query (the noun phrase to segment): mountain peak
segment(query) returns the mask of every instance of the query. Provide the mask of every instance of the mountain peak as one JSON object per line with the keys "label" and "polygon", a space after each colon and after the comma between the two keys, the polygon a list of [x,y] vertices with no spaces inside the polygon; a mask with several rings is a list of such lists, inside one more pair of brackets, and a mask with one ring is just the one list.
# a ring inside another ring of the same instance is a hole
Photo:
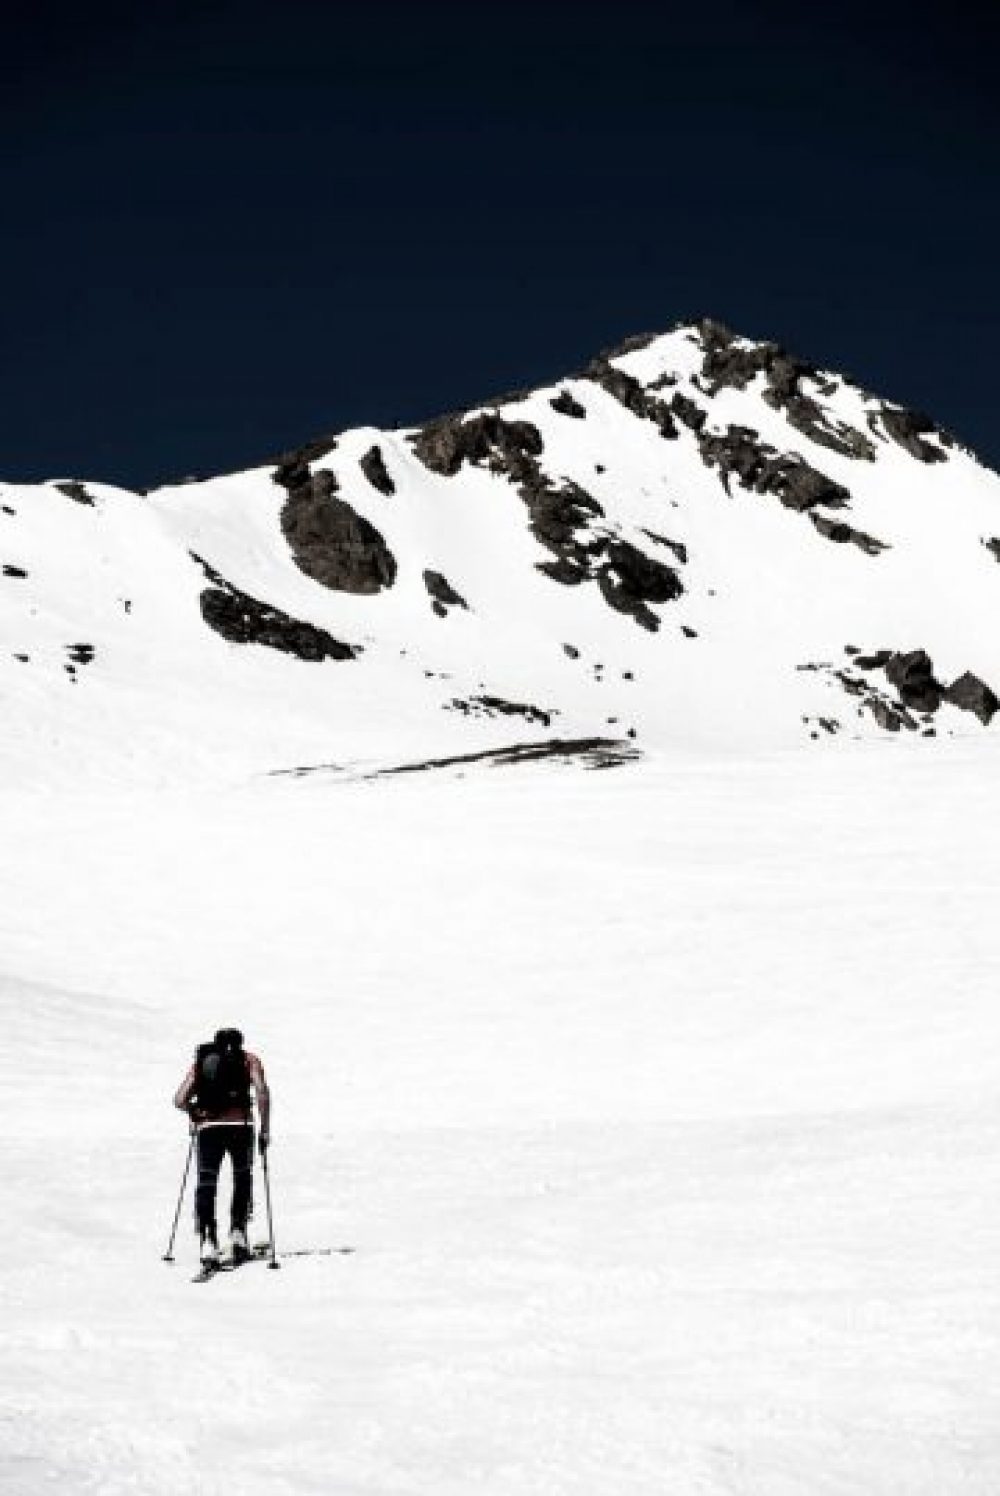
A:
{"label": "mountain peak", "polygon": [[6,752],[24,774],[123,758],[150,769],[169,750],[194,769],[285,770],[290,762],[373,759],[499,749],[529,738],[621,739],[645,751],[728,751],[891,733],[909,737],[981,731],[997,710],[1000,658],[992,625],[1000,579],[1000,481],[926,416],[872,395],[844,377],[707,317],[621,341],[566,378],[401,430],[362,428],[322,437],[249,472],[164,487],[142,497],[79,479],[1,488],[0,603],[5,625],[0,677],[19,728]]}

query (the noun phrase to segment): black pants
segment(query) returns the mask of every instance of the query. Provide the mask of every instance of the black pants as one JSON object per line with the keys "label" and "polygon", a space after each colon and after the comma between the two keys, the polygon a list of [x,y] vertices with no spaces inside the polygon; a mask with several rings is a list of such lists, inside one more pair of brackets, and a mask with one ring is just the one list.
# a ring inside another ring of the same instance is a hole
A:
{"label": "black pants", "polygon": [[219,1174],[224,1156],[228,1153],[232,1162],[233,1184],[231,1207],[231,1228],[245,1230],[252,1205],[253,1128],[242,1124],[225,1124],[201,1128],[197,1135],[198,1180],[195,1196],[196,1223],[200,1233],[209,1228],[214,1233],[216,1225],[216,1198]]}

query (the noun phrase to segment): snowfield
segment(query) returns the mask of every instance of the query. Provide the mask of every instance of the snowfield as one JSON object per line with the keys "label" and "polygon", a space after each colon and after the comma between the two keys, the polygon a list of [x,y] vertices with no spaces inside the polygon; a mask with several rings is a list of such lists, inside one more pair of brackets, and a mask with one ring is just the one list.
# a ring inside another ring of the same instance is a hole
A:
{"label": "snowfield", "polygon": [[[6,1215],[0,1369],[0,1489],[14,1493],[294,1496],[572,1496],[994,1496],[1000,1486],[1000,1075],[997,1016],[1000,783],[992,737],[977,730],[963,740],[848,743],[728,760],[658,756],[600,772],[558,762],[349,783],[332,775],[191,787],[1,790],[0,889],[3,1171]],[[173,1267],[161,1262],[188,1141],[170,1099],[196,1041],[233,1022],[265,1060],[275,1099],[272,1177],[278,1250],[353,1248],[353,1253],[294,1257],[197,1286],[189,1195]]]}

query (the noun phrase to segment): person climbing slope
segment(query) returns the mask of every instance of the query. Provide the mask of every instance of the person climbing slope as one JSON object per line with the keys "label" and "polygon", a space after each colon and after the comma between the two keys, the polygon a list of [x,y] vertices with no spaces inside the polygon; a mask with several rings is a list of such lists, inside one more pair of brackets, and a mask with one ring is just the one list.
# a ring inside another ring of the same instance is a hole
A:
{"label": "person climbing slope", "polygon": [[248,1257],[247,1224],[252,1205],[253,1148],[254,1140],[252,1092],[256,1097],[260,1125],[259,1148],[263,1155],[270,1142],[270,1095],[260,1058],[243,1048],[243,1034],[236,1028],[219,1029],[212,1041],[198,1046],[194,1061],[174,1097],[174,1105],[188,1115],[196,1135],[198,1180],[195,1196],[195,1212],[202,1264],[216,1266],[220,1258],[216,1218],[216,1199],[221,1163],[228,1152],[232,1164],[233,1184],[230,1218],[230,1253],[235,1263]]}

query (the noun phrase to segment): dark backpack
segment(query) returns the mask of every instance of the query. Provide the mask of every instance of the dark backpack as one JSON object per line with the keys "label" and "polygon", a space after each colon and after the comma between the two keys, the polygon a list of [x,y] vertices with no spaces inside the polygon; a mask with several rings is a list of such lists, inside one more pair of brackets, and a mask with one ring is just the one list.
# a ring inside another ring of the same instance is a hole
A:
{"label": "dark backpack", "polygon": [[232,1108],[238,1108],[249,1116],[251,1107],[250,1084],[246,1056],[241,1044],[231,1041],[221,1043],[217,1039],[198,1046],[195,1062],[195,1077],[193,1099],[198,1109],[211,1115],[219,1115]]}

